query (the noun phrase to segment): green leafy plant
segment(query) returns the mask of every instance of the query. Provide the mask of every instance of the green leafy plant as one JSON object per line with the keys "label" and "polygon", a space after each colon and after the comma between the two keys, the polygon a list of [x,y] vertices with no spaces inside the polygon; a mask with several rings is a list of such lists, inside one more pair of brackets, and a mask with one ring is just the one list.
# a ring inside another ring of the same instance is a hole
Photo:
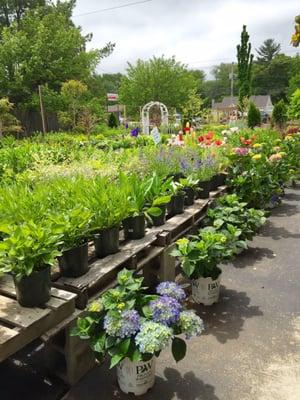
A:
{"label": "green leafy plant", "polygon": [[176,242],[177,246],[176,248],[171,254],[180,260],[183,273],[188,277],[192,279],[197,279],[200,277],[210,277],[213,279],[217,279],[221,271],[218,265],[220,262],[224,262],[230,259],[233,255],[233,250],[229,245],[227,236],[222,233],[218,232],[212,227],[203,228],[199,233],[199,237],[192,237],[191,239],[185,238],[180,239]]}
{"label": "green leafy plant", "polygon": [[127,357],[132,361],[148,360],[154,355],[158,356],[161,350],[172,342],[172,354],[177,362],[184,358],[186,351],[186,344],[184,340],[177,336],[183,333],[189,338],[196,335],[200,335],[203,329],[203,322],[191,311],[183,311],[182,301],[186,298],[183,289],[173,282],[163,282],[157,288],[157,294],[151,295],[145,293],[146,288],[142,286],[143,278],[134,277],[133,272],[125,269],[118,274],[116,287],[107,291],[96,301],[89,306],[86,316],[77,320],[77,325],[71,335],[77,335],[84,340],[88,340],[98,360],[102,361],[105,355],[109,355],[111,359],[110,367],[112,368]]}
{"label": "green leafy plant", "polygon": [[52,221],[56,224],[58,232],[62,234],[63,247],[63,251],[65,251],[81,245],[88,240],[89,230],[89,226],[91,218],[91,212],[88,210],[80,206],[78,206],[70,210],[51,216]]}
{"label": "green leafy plant", "polygon": [[240,231],[240,235],[239,236],[242,241],[251,240],[255,234],[266,221],[265,212],[261,210],[257,210],[253,208],[248,208],[248,204],[246,202],[242,202],[236,194],[232,194],[223,196],[218,199],[216,207],[208,209],[207,213],[208,219],[208,223],[214,226],[218,230],[228,230],[234,227]]}
{"label": "green leafy plant", "polygon": [[4,235],[4,239],[0,243],[0,271],[3,273],[11,273],[18,278],[31,275],[32,273],[54,265],[58,256],[61,255],[59,248],[62,244],[62,235],[58,226],[49,220],[45,220],[38,224],[31,221],[27,221],[17,225],[1,225],[0,230]]}

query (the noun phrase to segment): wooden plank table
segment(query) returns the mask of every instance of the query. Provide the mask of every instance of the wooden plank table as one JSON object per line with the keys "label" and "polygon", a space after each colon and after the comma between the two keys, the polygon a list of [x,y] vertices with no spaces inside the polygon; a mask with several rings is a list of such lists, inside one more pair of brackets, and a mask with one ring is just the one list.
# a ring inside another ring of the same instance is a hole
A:
{"label": "wooden plank table", "polygon": [[75,301],[76,295],[71,293],[54,288],[51,289],[51,297],[44,308],[28,308],[20,306],[16,300],[16,295],[13,280],[11,276],[7,275],[0,279],[0,362],[4,360],[55,326],[73,313],[75,309]]}

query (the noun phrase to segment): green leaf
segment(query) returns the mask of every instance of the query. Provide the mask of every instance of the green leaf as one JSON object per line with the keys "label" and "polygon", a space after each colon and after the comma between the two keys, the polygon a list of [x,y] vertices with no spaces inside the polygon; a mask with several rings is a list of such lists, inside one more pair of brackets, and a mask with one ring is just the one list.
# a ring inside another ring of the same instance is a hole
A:
{"label": "green leaf", "polygon": [[111,369],[118,364],[125,358],[123,354],[118,354],[114,355],[111,359],[110,368]]}
{"label": "green leaf", "polygon": [[174,337],[172,341],[172,353],[175,360],[177,362],[181,361],[185,356],[186,354],[186,342],[182,339],[178,337]]}

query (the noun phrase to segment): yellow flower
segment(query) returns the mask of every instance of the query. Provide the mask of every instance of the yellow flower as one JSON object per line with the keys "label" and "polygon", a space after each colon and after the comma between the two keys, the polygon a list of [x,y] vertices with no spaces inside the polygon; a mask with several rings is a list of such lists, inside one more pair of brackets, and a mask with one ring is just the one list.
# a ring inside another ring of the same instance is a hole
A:
{"label": "yellow flower", "polygon": [[258,148],[257,149],[262,147],[262,144],[258,143],[255,143],[255,145],[254,143],[252,147],[254,148]]}
{"label": "yellow flower", "polygon": [[98,312],[102,311],[103,307],[101,303],[99,302],[101,301],[96,301],[94,302],[90,305],[88,310],[91,312]]}
{"label": "yellow flower", "polygon": [[262,154],[256,154],[252,156],[252,159],[255,160],[260,160],[262,156],[260,155]]}
{"label": "yellow flower", "polygon": [[287,135],[285,138],[285,140],[289,140],[293,139],[293,136],[291,135]]}
{"label": "yellow flower", "polygon": [[122,302],[118,304],[117,307],[119,310],[123,310],[125,308],[126,304],[123,302]]}

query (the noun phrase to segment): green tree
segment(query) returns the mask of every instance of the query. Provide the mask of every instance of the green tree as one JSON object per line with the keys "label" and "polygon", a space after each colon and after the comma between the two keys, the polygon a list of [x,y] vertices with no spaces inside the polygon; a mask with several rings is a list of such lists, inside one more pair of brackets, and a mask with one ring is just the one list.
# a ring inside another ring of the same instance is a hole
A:
{"label": "green tree", "polygon": [[294,73],[292,73],[293,58],[280,53],[279,55],[275,56],[272,61],[268,64],[254,64],[253,69],[253,78],[252,82],[253,94],[267,94],[271,95],[273,103],[275,103],[282,99],[286,100],[287,98],[288,89],[290,76]]}
{"label": "green tree", "polygon": [[2,138],[4,133],[9,133],[20,132],[21,128],[18,120],[13,116],[11,112],[13,108],[13,104],[9,102],[8,98],[1,98],[0,101],[0,138]]}
{"label": "green tree", "polygon": [[196,86],[196,92],[198,95],[202,95],[203,91],[203,87],[205,79],[205,75],[204,71],[194,69],[196,70],[190,70],[190,73],[197,83]]}
{"label": "green tree", "polygon": [[248,127],[253,129],[255,126],[259,126],[261,123],[261,115],[259,110],[254,103],[250,101],[247,118],[247,121]]}
{"label": "green tree", "polygon": [[245,99],[249,98],[251,94],[252,69],[253,59],[253,54],[251,54],[251,44],[249,41],[250,37],[246,29],[246,27],[244,24],[241,36],[241,44],[237,45],[238,74],[239,99],[239,106],[242,112],[245,108]]}
{"label": "green tree", "polygon": [[289,119],[296,120],[300,120],[300,88],[296,90],[291,97],[290,104],[288,108],[288,115]]}
{"label": "green tree", "polygon": [[187,69],[185,65],[175,60],[175,58],[153,57],[152,59],[145,61],[139,59],[135,65],[128,63],[127,74],[121,81],[120,92],[120,101],[126,105],[129,113],[133,115],[138,115],[139,108],[150,101],[159,101],[163,103],[168,107],[174,107],[181,111],[188,98],[190,92],[197,89],[197,81]]}
{"label": "green tree", "polygon": [[287,107],[284,101],[282,100],[281,100],[275,104],[272,115],[272,122],[280,128],[282,128],[287,120]]}
{"label": "green tree", "polygon": [[91,39],[90,35],[83,36],[79,27],[74,26],[70,13],[70,8],[74,2],[68,2],[64,3],[58,2],[57,6],[49,5],[45,8],[41,7],[33,11],[26,12],[18,26],[14,23],[9,27],[4,28],[1,34],[0,47],[0,96],[9,95],[18,108],[32,109],[36,107],[36,92],[39,84],[48,86],[49,91],[59,92],[62,83],[71,79],[80,80],[84,82],[89,78],[102,57],[107,56],[112,51],[113,47],[110,43],[102,49],[86,51],[87,42]]}
{"label": "green tree", "polygon": [[116,128],[118,125],[118,120],[115,114],[114,113],[110,113],[108,121],[108,126],[111,128]]}
{"label": "green tree", "polygon": [[258,54],[257,59],[258,63],[263,63],[261,64],[269,63],[272,61],[275,56],[279,54],[281,47],[280,43],[276,43],[274,39],[266,39],[263,43],[256,51]]}
{"label": "green tree", "polygon": [[202,113],[203,101],[198,94],[197,94],[195,90],[194,92],[190,92],[187,101],[183,107],[182,112],[184,119],[185,120],[190,121],[195,117],[200,117]]}
{"label": "green tree", "polygon": [[73,80],[65,82],[62,86],[61,91],[61,95],[63,100],[66,107],[66,111],[60,112],[59,117],[60,122],[64,127],[69,128],[75,130],[79,119],[81,108],[82,110],[84,99],[84,95],[87,95],[88,89],[86,85],[79,81]]}
{"label": "green tree", "polygon": [[0,0],[0,31],[4,27],[9,27],[14,21],[18,24],[20,24],[22,18],[26,11],[36,9],[37,7],[41,7],[46,5],[46,0]]}

